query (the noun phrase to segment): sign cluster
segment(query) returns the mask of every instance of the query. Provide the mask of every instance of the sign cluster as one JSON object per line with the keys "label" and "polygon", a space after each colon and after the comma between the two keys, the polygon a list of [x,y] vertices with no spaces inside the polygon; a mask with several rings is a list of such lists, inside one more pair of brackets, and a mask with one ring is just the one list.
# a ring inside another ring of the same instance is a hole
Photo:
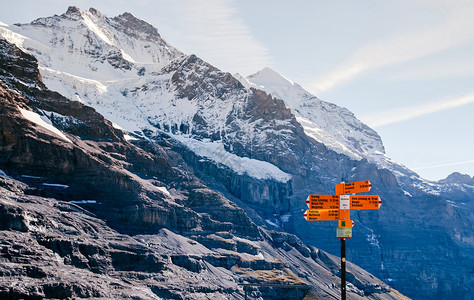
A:
{"label": "sign cluster", "polygon": [[350,209],[379,209],[382,203],[379,196],[371,195],[349,195],[356,193],[369,192],[372,186],[369,180],[354,182],[337,184],[335,188],[335,195],[309,195],[306,201],[309,209],[302,216],[308,221],[338,221],[337,238],[352,238],[352,228],[354,223],[350,218]]}

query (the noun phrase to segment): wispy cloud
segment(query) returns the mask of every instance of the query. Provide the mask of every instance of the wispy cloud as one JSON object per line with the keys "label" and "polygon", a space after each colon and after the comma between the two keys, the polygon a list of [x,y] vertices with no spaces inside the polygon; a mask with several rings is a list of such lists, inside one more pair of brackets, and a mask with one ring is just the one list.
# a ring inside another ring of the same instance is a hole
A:
{"label": "wispy cloud", "polygon": [[434,62],[432,61],[419,65],[415,68],[405,69],[387,78],[397,81],[420,81],[444,79],[457,78],[464,78],[467,76],[474,76],[474,57],[467,57],[464,56],[453,59],[446,59]]}
{"label": "wispy cloud", "polygon": [[[264,67],[272,65],[272,59],[267,48],[253,36],[250,29],[239,16],[239,12],[234,4],[234,0],[158,0],[143,0],[130,2],[129,0],[77,0],[75,4],[82,9],[87,9],[92,6],[110,17],[120,14],[126,11],[133,13],[139,18],[143,18],[158,28],[159,33],[173,46],[188,54],[194,53],[203,59],[224,71],[237,72],[247,75],[256,72]],[[26,0],[13,2],[0,11],[0,20],[6,23],[29,22],[41,16],[48,16],[65,12],[67,7],[63,0],[46,0],[46,4],[38,5],[38,1]],[[24,7],[34,8],[25,11]]]}
{"label": "wispy cloud", "polygon": [[417,167],[412,168],[412,170],[416,171],[428,169],[437,168],[454,166],[459,165],[464,165],[474,163],[474,158],[470,158],[472,159],[453,161],[445,162],[441,162],[433,164]]}
{"label": "wispy cloud", "polygon": [[445,8],[450,9],[447,19],[441,21],[435,26],[430,26],[426,28],[390,37],[367,45],[360,48],[349,58],[331,72],[312,82],[311,85],[311,90],[318,93],[332,89],[336,86],[352,79],[364,72],[373,69],[414,59],[472,41],[474,34],[474,20],[472,16],[474,12],[474,6],[472,2],[464,1],[464,6],[459,6],[453,5],[452,7],[446,6]]}
{"label": "wispy cloud", "polygon": [[201,1],[187,0],[180,1],[167,1],[166,11],[172,11],[172,22],[168,22],[165,29],[177,44],[176,46],[186,53],[194,53],[215,66],[225,71],[241,73],[245,75],[252,73],[266,66],[271,65],[272,59],[267,48],[252,36],[251,32],[242,19],[238,17],[238,13],[231,0],[205,0]]}
{"label": "wispy cloud", "polygon": [[408,107],[394,109],[373,113],[369,115],[363,115],[359,118],[362,120],[368,125],[374,128],[400,122],[419,117],[429,114],[453,108],[469,104],[474,102],[474,93],[472,93],[455,99],[451,99],[439,102],[433,102],[426,104]]}

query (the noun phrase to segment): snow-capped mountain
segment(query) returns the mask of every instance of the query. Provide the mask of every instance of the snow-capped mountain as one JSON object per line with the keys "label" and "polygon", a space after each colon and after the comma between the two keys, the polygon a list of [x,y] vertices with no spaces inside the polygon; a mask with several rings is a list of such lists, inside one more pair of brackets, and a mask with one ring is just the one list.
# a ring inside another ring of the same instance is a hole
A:
{"label": "snow-capped mountain", "polygon": [[337,152],[358,160],[365,158],[372,162],[379,162],[385,153],[384,147],[381,139],[376,132],[361,122],[348,110],[331,103],[326,102],[319,99],[305,90],[299,85],[285,78],[270,68],[266,68],[256,73],[248,76],[246,78],[240,77],[241,82],[248,87],[252,87],[263,90],[275,97],[284,100],[287,105],[291,108],[298,121],[303,127],[307,135],[323,143],[331,149]]}
{"label": "snow-capped mountain", "polygon": [[[186,55],[166,43],[154,27],[128,13],[110,19],[94,9],[83,11],[71,6],[64,15],[37,19],[31,23],[0,28],[4,38],[36,56],[39,62],[42,78],[47,87],[73,99],[92,106],[120,128],[139,134],[144,130],[165,130],[179,136],[180,141],[194,145],[194,149],[208,148],[223,148],[226,153],[226,166],[234,168],[243,162],[235,154],[266,161],[265,155],[252,154],[250,143],[264,145],[273,133],[272,127],[262,132],[252,129],[263,125],[250,122],[236,125],[240,130],[236,131],[234,115],[238,114],[255,94],[250,87],[262,90],[283,101],[291,110],[295,120],[290,120],[290,113],[279,125],[293,127],[297,124],[301,125],[306,135],[325,145],[330,149],[356,160],[364,159],[394,171],[395,175],[411,176],[416,174],[389,159],[385,154],[383,144],[377,133],[358,120],[350,111],[319,99],[294,83],[268,68],[246,78],[236,75],[240,83],[231,76],[204,62],[193,55]],[[213,155],[210,150],[198,153],[216,161],[220,155]],[[276,170],[275,179],[290,178],[290,174]],[[236,146],[236,135],[243,140]],[[252,160],[252,164],[258,165],[266,163]],[[280,154],[286,151],[286,147],[279,147]],[[266,171],[267,175],[254,174],[258,177],[272,175]],[[280,135],[285,134],[284,130],[279,130]],[[269,164],[267,169],[276,169]],[[197,137],[199,141],[188,138]],[[203,138],[210,139],[207,143]]]}
{"label": "snow-capped mountain", "polygon": [[[82,11],[71,6],[65,14],[48,18],[42,18],[30,23],[1,29],[3,37],[35,55],[38,59],[43,80],[48,87],[70,98],[92,106],[120,128],[139,134],[144,130],[165,130],[179,136],[180,141],[192,144],[193,149],[205,149],[205,142],[210,148],[221,147],[224,152],[221,140],[229,115],[245,102],[252,94],[249,90],[245,89],[229,74],[222,72],[193,55],[185,55],[167,44],[160,36],[155,28],[127,13],[111,19],[104,17],[97,10]],[[290,176],[267,163],[268,166],[254,168],[266,174],[251,173],[258,177],[270,176],[274,173],[277,180],[288,180]],[[242,159],[228,152],[224,164],[236,167],[243,163]],[[217,160],[214,150],[198,153]],[[247,164],[261,166],[267,164],[263,161],[250,160]],[[194,135],[200,137],[198,141],[186,138]],[[217,81],[224,77],[224,83],[217,82],[215,87],[212,80]],[[208,138],[207,143],[202,138]]]}
{"label": "snow-capped mountain", "polygon": [[[375,131],[356,118],[354,114],[347,109],[325,101],[321,100],[307,91],[298,84],[284,77],[270,68],[265,68],[260,71],[245,78],[239,74],[234,75],[245,86],[263,90],[276,98],[283,99],[286,105],[291,109],[297,120],[303,127],[306,135],[313,138],[335,152],[346,155],[352,159],[358,160],[365,159],[369,162],[374,163],[380,168],[387,168],[396,176],[406,193],[410,194],[427,193],[439,195],[453,189],[444,181],[434,182],[423,179],[417,174],[403,165],[394,161],[386,155],[382,140]],[[468,187],[469,193],[474,191]]]}
{"label": "snow-capped mountain", "polygon": [[[160,299],[245,299],[248,294],[267,299],[302,299],[306,294],[336,298],[340,292],[337,258],[304,243],[294,235],[257,226],[242,208],[221,193],[213,190],[195,175],[200,173],[187,163],[190,151],[181,144],[173,145],[169,135],[155,136],[153,141],[136,138],[124,133],[92,108],[77,101],[72,101],[48,89],[41,80],[37,59],[14,45],[0,38],[0,275],[0,298],[11,299],[47,298]],[[399,293],[357,266],[348,263],[348,296],[368,294],[375,299],[403,299]],[[215,170],[238,183],[246,180],[243,175],[213,166]],[[243,160],[240,168],[251,169],[250,160]],[[211,168],[201,157],[196,162]],[[253,167],[267,169],[264,164]]]}
{"label": "snow-capped mountain", "polygon": [[[450,289],[460,288],[467,282],[470,265],[462,262],[474,248],[473,235],[463,227],[472,220],[472,214],[462,209],[463,202],[467,207],[472,200],[474,187],[468,183],[447,182],[435,183],[426,182],[413,172],[391,160],[385,155],[383,144],[377,133],[362,123],[348,110],[321,100],[269,68],[245,78],[224,72],[193,55],[187,55],[167,44],[154,27],[128,13],[110,19],[94,9],[83,11],[71,6],[65,14],[36,20],[29,24],[0,26],[0,34],[4,39],[38,59],[40,77],[46,86],[25,79],[18,82],[25,89],[39,88],[56,91],[70,100],[92,107],[112,123],[117,132],[124,131],[126,139],[151,151],[160,152],[147,143],[152,142],[171,150],[168,163],[178,170],[192,169],[204,182],[230,197],[251,216],[256,224],[296,233],[306,242],[317,244],[330,251],[337,249],[325,236],[332,234],[332,227],[306,223],[300,215],[305,207],[304,200],[308,193],[331,193],[336,182],[369,179],[385,203],[378,215],[359,211],[354,217],[361,233],[351,241],[354,246],[349,252],[349,259],[361,264],[387,282],[407,291],[409,295],[433,297],[446,295]],[[455,257],[453,264],[462,270],[437,292],[428,293],[441,278],[436,277],[446,271],[448,257]],[[423,264],[428,260],[407,235],[417,235],[440,261]],[[58,119],[64,121],[66,113],[59,115],[41,107],[37,112],[42,120],[62,128]],[[420,290],[424,279],[436,282]],[[117,149],[111,157],[123,157]],[[204,205],[198,208],[198,214],[206,211]],[[140,176],[153,177],[142,170]],[[428,209],[432,215],[423,216]]]}

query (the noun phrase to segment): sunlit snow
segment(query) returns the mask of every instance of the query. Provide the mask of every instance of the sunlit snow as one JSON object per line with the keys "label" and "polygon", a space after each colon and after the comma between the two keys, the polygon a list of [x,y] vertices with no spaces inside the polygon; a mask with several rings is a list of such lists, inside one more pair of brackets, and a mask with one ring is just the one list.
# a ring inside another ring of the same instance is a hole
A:
{"label": "sunlit snow", "polygon": [[286,182],[293,177],[289,174],[284,172],[274,165],[267,162],[245,157],[240,157],[234,154],[227,152],[221,142],[200,141],[182,136],[173,136],[180,141],[198,155],[208,158],[216,162],[224,165],[230,168],[240,175],[245,174],[258,179],[271,179],[282,182]]}
{"label": "sunlit snow", "polygon": [[38,114],[32,111],[31,111],[18,107],[20,111],[24,118],[36,124],[57,135],[63,139],[64,140],[70,143],[74,143],[68,138],[59,130],[50,123],[49,119],[45,118],[44,119]]}
{"label": "sunlit snow", "polygon": [[68,185],[58,184],[46,183],[42,183],[42,185],[52,187],[62,188],[64,189],[69,187]]}

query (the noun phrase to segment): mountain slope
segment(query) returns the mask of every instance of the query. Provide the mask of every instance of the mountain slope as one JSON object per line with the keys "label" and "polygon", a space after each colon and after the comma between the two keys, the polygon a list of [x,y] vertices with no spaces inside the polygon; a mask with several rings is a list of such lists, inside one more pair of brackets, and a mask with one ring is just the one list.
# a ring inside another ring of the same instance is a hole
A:
{"label": "mountain slope", "polygon": [[367,158],[371,161],[376,162],[385,154],[384,148],[381,140],[377,133],[355,118],[353,114],[346,109],[321,100],[307,92],[300,86],[283,77],[273,70],[266,68],[256,73],[251,75],[246,78],[241,77],[241,81],[245,85],[263,90],[275,97],[284,100],[287,105],[292,108],[294,113],[305,129],[305,133],[323,143],[336,152],[347,155],[354,159],[358,159]]}
{"label": "mountain slope", "polygon": [[[357,225],[354,237],[348,244],[348,259],[362,265],[387,282],[416,298],[462,297],[469,293],[473,243],[467,224],[472,223],[472,211],[447,201],[451,195],[457,196],[462,187],[463,204],[473,199],[473,186],[448,183],[432,184],[421,179],[413,172],[389,160],[383,153],[383,145],[375,132],[358,121],[349,111],[321,101],[273,72],[268,70],[250,80],[260,79],[270,95],[257,86],[235,78],[192,55],[185,55],[166,44],[154,29],[129,14],[110,19],[93,10],[86,11],[70,8],[66,14],[38,20],[28,24],[0,28],[3,37],[36,57],[43,81],[48,88],[59,92],[76,105],[88,104],[113,123],[101,128],[127,147],[110,144],[95,146],[93,153],[120,174],[126,170],[124,177],[112,176],[120,184],[125,177],[138,193],[124,197],[141,201],[143,192],[149,199],[135,213],[132,202],[125,211],[133,216],[125,218],[135,229],[152,228],[156,225],[187,232],[194,229],[232,231],[246,236],[255,234],[255,227],[291,231],[307,242],[338,255],[339,247],[334,236],[334,224],[304,221],[301,215],[306,206],[303,200],[311,193],[329,194],[333,192],[334,184],[344,181],[370,180],[374,186],[373,192],[381,196],[385,204],[379,212],[358,211],[352,215]],[[59,120],[72,113],[40,107],[56,127],[78,132],[77,126],[67,125],[61,128]],[[165,186],[180,191],[178,205],[158,191]],[[20,90],[34,89],[40,84],[23,80],[14,84]],[[197,239],[216,246],[218,238],[201,236]],[[210,206],[200,190],[204,186],[214,203]],[[76,60],[74,68],[66,62],[66,57]],[[129,186],[118,190],[116,196],[120,199],[121,191],[127,191]],[[215,191],[224,194],[227,200],[215,195]],[[155,184],[152,177],[156,177],[164,184]],[[432,255],[427,255],[420,245],[429,250]],[[337,126],[331,125],[331,120],[339,120]],[[166,177],[157,170],[169,172]],[[113,153],[105,154],[96,147]],[[155,167],[146,167],[151,160]]]}
{"label": "mountain slope", "polygon": [[[265,298],[302,298],[309,292],[323,299],[336,299],[339,293],[336,258],[314,247],[305,246],[296,236],[256,226],[242,209],[221,194],[210,189],[195,176],[180,154],[172,149],[168,136],[163,135],[160,143],[131,137],[116,128],[93,109],[78,102],[71,101],[44,87],[35,58],[4,40],[0,40],[0,237],[0,273],[3,279],[0,288],[1,298],[73,298],[204,299],[245,299],[243,282],[254,283],[253,294]],[[357,266],[349,264],[349,295],[355,299],[404,299],[401,295]]]}

